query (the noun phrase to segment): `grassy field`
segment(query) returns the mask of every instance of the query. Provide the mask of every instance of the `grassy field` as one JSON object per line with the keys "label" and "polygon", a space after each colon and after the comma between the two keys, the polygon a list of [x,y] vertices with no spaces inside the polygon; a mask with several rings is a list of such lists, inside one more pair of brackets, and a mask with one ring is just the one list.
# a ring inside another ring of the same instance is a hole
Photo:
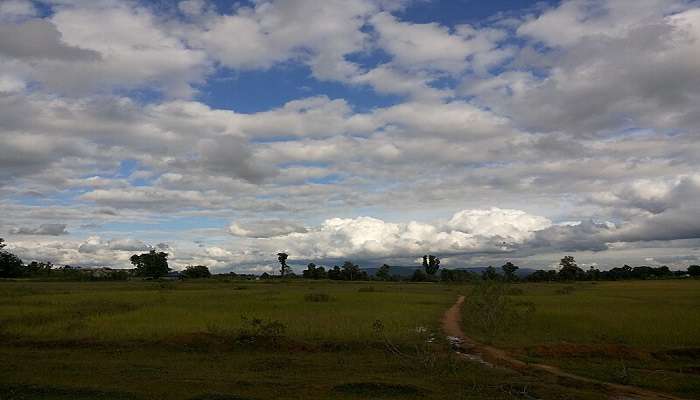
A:
{"label": "grassy field", "polygon": [[477,309],[465,308],[463,322],[466,333],[477,339],[508,350],[523,360],[559,366],[567,371],[598,379],[670,392],[690,398],[700,398],[700,280],[669,280],[562,284],[515,284],[509,289],[507,298],[520,315],[494,332],[485,328]]}
{"label": "grassy field", "polygon": [[603,399],[600,394],[560,386],[465,361],[455,356],[438,331],[441,314],[467,287],[435,284],[402,284],[311,282],[271,283],[204,280],[200,282],[105,282],[85,283],[20,281],[0,283],[0,399],[378,399],[387,398],[416,399],[520,399],[532,396],[543,399]]}
{"label": "grassy field", "polygon": [[[456,293],[450,288],[427,285],[384,285],[370,289],[368,284],[260,283],[233,283],[204,281],[191,283],[169,282],[104,283],[96,284],[70,283],[19,283],[0,286],[0,314],[3,318],[2,333],[7,336],[35,341],[67,341],[86,340],[102,342],[148,342],[169,341],[195,333],[227,334],[249,327],[252,318],[279,322],[284,325],[284,336],[288,339],[309,344],[328,343],[365,343],[372,337],[374,320],[381,320],[387,335],[399,344],[414,339],[416,327],[437,328],[439,314],[454,300]],[[306,301],[306,295],[316,293],[328,294],[328,301]]]}
{"label": "grassy field", "polygon": [[[470,296],[474,286],[466,285],[323,282],[253,282],[204,280],[184,282],[96,282],[92,283],[17,281],[0,281],[0,399],[343,399],[405,398],[428,399],[603,399],[602,395],[583,388],[574,389],[465,361],[454,355],[440,333],[440,317],[461,293]],[[508,350],[523,360],[548,363],[585,376],[661,390],[696,399],[700,394],[700,281],[644,281],[566,284],[516,284],[507,289],[508,308],[514,306],[521,314],[487,335],[479,326],[478,310],[464,308],[464,324],[467,334]]]}

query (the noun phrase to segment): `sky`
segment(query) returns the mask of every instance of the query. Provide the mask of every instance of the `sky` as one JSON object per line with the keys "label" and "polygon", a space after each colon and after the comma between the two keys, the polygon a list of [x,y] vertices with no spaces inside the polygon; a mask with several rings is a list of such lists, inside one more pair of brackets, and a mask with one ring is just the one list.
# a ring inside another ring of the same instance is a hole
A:
{"label": "sky", "polygon": [[700,2],[683,0],[442,1],[432,0],[258,0],[248,1],[0,0],[0,235],[20,258],[78,266],[128,268],[130,255],[154,248],[168,252],[173,269],[200,263],[217,272],[270,272],[278,269],[276,252],[287,251],[291,265],[333,265],[349,259],[363,266],[419,264],[423,254],[437,254],[445,267],[501,266],[506,260],[528,268],[554,268],[563,255],[573,255],[581,266],[667,265],[676,270],[700,261]]}

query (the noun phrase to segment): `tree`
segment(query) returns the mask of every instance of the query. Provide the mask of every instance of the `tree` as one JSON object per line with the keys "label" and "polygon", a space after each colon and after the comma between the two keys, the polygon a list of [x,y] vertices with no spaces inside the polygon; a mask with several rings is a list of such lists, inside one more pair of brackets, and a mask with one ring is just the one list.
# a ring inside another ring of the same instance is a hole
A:
{"label": "tree", "polygon": [[504,274],[506,281],[513,281],[517,280],[517,275],[516,277],[515,272],[520,268],[512,263],[513,262],[507,261],[501,268]]}
{"label": "tree", "polygon": [[688,274],[693,277],[699,277],[700,275],[700,265],[690,265],[687,270]]}
{"label": "tree", "polygon": [[424,282],[428,280],[428,277],[425,272],[421,269],[416,269],[413,274],[411,278],[411,281],[416,282]]}
{"label": "tree", "polygon": [[182,275],[186,278],[196,279],[197,278],[207,278],[211,277],[211,273],[207,266],[201,265],[192,265],[187,267],[182,271]]}
{"label": "tree", "polygon": [[333,269],[329,269],[327,273],[328,279],[333,280],[341,280],[342,278],[342,272],[339,266],[334,266]]}
{"label": "tree", "polygon": [[467,282],[476,279],[475,275],[471,272],[462,270],[456,270],[442,269],[440,272],[440,277],[441,281],[446,282]]}
{"label": "tree", "polygon": [[537,270],[528,276],[526,280],[536,282],[541,282],[545,281],[550,282],[557,280],[557,271],[549,269],[551,270]]}
{"label": "tree", "polygon": [[433,276],[438,270],[440,266],[440,259],[432,255],[424,255],[423,258],[423,266],[425,270],[425,271],[428,275]]}
{"label": "tree", "polygon": [[316,279],[314,280],[322,279],[327,279],[327,274],[324,267],[317,267],[314,263],[310,263],[307,265],[307,269],[302,272],[303,278],[308,279]]}
{"label": "tree", "polygon": [[9,278],[20,277],[24,272],[24,268],[22,260],[15,255],[3,249],[6,245],[4,239],[0,238],[0,278]]}
{"label": "tree", "polygon": [[390,270],[390,266],[386,264],[383,264],[379,269],[375,275],[376,279],[383,281],[387,281],[391,280]]}
{"label": "tree", "polygon": [[350,261],[344,261],[342,268],[342,279],[351,281],[358,280],[362,279],[362,274],[359,266],[354,264]]}
{"label": "tree", "polygon": [[586,273],[586,278],[587,280],[596,281],[600,279],[600,274],[601,276],[600,270],[597,269],[592,266],[590,266],[588,271]]}
{"label": "tree", "polygon": [[302,271],[302,277],[305,279],[314,279],[315,269],[316,271],[316,265],[313,263],[309,263],[306,270]]}
{"label": "tree", "polygon": [[585,276],[585,272],[577,265],[573,256],[564,256],[560,261],[559,279],[564,280],[580,280]]}
{"label": "tree", "polygon": [[136,272],[136,276],[156,278],[166,275],[170,271],[167,260],[169,254],[162,252],[157,252],[152,249],[149,253],[145,253],[138,255],[133,255],[130,259],[131,263],[135,266]]}
{"label": "tree", "polygon": [[317,266],[314,272],[313,279],[327,279],[327,273],[324,267],[322,266]]}
{"label": "tree", "polygon": [[282,253],[277,253],[278,259],[279,262],[281,266],[280,271],[281,276],[284,276],[291,272],[291,268],[287,265],[288,254],[281,252]]}
{"label": "tree", "polygon": [[493,266],[488,266],[482,273],[482,279],[485,280],[497,280],[501,277]]}
{"label": "tree", "polygon": [[50,275],[53,265],[51,262],[41,262],[33,261],[24,267],[24,273],[30,276],[37,276]]}

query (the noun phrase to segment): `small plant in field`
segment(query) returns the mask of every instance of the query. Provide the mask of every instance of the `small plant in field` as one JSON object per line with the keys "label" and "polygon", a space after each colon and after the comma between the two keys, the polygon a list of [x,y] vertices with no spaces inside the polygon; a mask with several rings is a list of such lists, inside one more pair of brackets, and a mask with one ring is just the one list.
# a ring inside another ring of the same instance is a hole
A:
{"label": "small plant in field", "polygon": [[629,384],[631,380],[630,373],[630,372],[625,362],[621,358],[620,363],[621,363],[620,367],[620,370],[615,373],[615,377],[617,382],[623,384]]}
{"label": "small plant in field", "polygon": [[329,302],[331,299],[330,295],[329,295],[325,293],[309,293],[304,296],[305,301],[310,302]]}
{"label": "small plant in field", "polygon": [[405,364],[405,368],[410,369],[421,368],[433,372],[438,362],[439,354],[434,345],[435,337],[433,333],[425,327],[419,326],[415,328],[415,332],[420,338],[411,349],[401,348],[393,343],[386,334],[384,323],[380,320],[374,320],[372,327],[374,332],[383,342],[387,353],[395,356]]}
{"label": "small plant in field", "polygon": [[363,292],[374,292],[378,291],[372,286],[369,286],[367,287],[362,287],[358,289],[358,292],[362,293]]}

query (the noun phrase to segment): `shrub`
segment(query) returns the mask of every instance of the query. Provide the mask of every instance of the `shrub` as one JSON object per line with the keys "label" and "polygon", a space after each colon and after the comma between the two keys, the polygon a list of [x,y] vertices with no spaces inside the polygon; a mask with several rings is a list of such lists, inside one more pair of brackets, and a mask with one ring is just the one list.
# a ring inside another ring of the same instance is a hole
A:
{"label": "shrub", "polygon": [[258,341],[262,341],[266,340],[275,342],[285,334],[286,330],[286,325],[279,321],[275,320],[265,320],[255,317],[249,318],[242,316],[245,326],[240,329],[237,339],[239,341],[251,343]]}
{"label": "shrub", "polygon": [[497,281],[483,281],[483,283],[477,284],[465,301],[465,311],[469,316],[469,320],[474,327],[490,340],[505,332],[514,328],[518,325],[524,323],[535,310],[534,304],[526,302],[515,302],[508,297],[509,286]]}
{"label": "shrub", "polygon": [[329,302],[331,298],[328,294],[324,293],[309,293],[304,296],[305,301],[310,302]]}

